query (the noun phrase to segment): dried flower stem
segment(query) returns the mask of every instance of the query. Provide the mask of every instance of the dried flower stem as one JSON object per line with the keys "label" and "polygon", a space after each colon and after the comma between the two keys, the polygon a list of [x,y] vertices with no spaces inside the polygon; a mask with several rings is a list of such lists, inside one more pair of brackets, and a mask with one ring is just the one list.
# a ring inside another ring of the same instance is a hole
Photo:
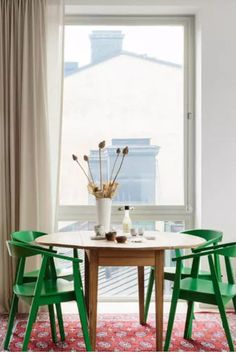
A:
{"label": "dried flower stem", "polygon": [[78,157],[76,155],[72,154],[72,159],[77,162],[77,163],[82,170],[85,175],[87,178],[89,183],[91,183],[91,181],[89,177],[83,167],[78,160]]}
{"label": "dried flower stem", "polygon": [[101,154],[101,150],[99,147],[99,161],[100,175],[100,188],[102,191],[102,184],[103,186],[102,179],[102,167]]}
{"label": "dried flower stem", "polygon": [[112,178],[116,164],[120,154],[120,150],[119,147],[116,151],[117,155],[115,160],[113,166],[110,177],[110,180],[111,182]]}
{"label": "dried flower stem", "polygon": [[120,165],[113,180],[111,184],[111,186],[113,186],[119,173],[123,163],[125,155],[123,155],[122,158]]}
{"label": "dried flower stem", "polygon": [[94,179],[92,174],[90,164],[88,160],[88,167],[91,178],[93,183],[95,184]]}
{"label": "dried flower stem", "polygon": [[89,177],[83,167],[78,160],[75,160],[78,164],[87,178],[89,183],[91,183],[91,181]]}
{"label": "dried flower stem", "polygon": [[99,148],[99,159],[100,175],[100,187],[101,191],[103,189],[102,174],[102,162],[101,155],[101,151],[105,146],[105,141],[101,141],[103,142],[100,142],[98,146]]}
{"label": "dried flower stem", "polygon": [[123,163],[125,157],[128,153],[128,147],[125,147],[123,150],[123,154],[121,162],[119,167],[113,180],[111,184],[111,188],[113,186],[119,173]]}
{"label": "dried flower stem", "polygon": [[84,155],[84,159],[87,163],[88,164],[88,168],[91,179],[93,183],[94,184],[95,184],[91,169],[89,159],[90,158],[86,155]]}

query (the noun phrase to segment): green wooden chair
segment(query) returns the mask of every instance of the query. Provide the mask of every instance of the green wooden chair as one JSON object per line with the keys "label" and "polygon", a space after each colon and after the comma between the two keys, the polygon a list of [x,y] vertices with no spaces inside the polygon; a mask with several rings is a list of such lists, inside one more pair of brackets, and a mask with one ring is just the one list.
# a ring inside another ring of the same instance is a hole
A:
{"label": "green wooden chair", "polygon": [[[20,231],[16,231],[11,234],[11,240],[21,242],[32,245],[37,238],[41,236],[48,235],[45,233],[40,231],[26,230],[22,230]],[[69,281],[73,280],[73,273],[72,266],[67,268],[59,267],[56,268],[56,273],[58,278],[62,278]],[[36,281],[39,274],[39,269],[35,269],[29,272],[25,272],[23,282],[32,282]],[[53,306],[49,306],[49,310],[51,329],[53,341],[55,342],[57,341],[57,337],[54,329],[55,325],[53,324],[55,321],[55,317],[54,310]],[[64,327],[62,318],[60,314],[61,312],[61,307],[59,303],[56,307],[56,310],[58,319],[61,318],[60,327]],[[78,258],[78,253],[77,249],[73,249],[73,254],[74,258]],[[53,247],[49,247],[49,251],[53,249]],[[64,340],[63,334],[60,340]],[[63,329],[60,333],[64,333]]]}
{"label": "green wooden chair", "polygon": [[[31,305],[23,344],[22,351],[26,351],[27,349],[33,324],[35,322],[38,310],[40,306],[48,305],[53,339],[56,339],[56,331],[53,307],[55,305],[57,310],[60,334],[63,341],[65,337],[60,303],[75,300],[77,303],[85,344],[87,351],[91,351],[91,346],[88,329],[87,316],[79,265],[82,261],[79,259],[57,254],[55,251],[45,249],[40,247],[27,245],[23,242],[9,241],[7,242],[9,253],[12,257],[17,257],[19,262],[17,270],[15,283],[13,287],[13,295],[9,317],[8,326],[3,349],[7,350],[9,345],[15,316],[17,312],[19,298]],[[24,271],[26,258],[36,255],[42,255],[42,260],[40,270],[37,279],[31,282],[25,281]],[[58,258],[63,260],[72,262],[74,281],[69,281],[57,277],[56,270],[54,262],[54,258]]]}
{"label": "green wooden chair", "polygon": [[[207,241],[204,244],[196,248],[199,250],[202,250],[209,245],[217,245],[222,239],[223,235],[224,234],[220,231],[205,229],[194,229],[192,230],[188,230],[181,232],[181,234],[192,235],[201,237]],[[150,304],[154,283],[154,267],[151,267],[150,272],[147,290],[145,302],[144,317],[145,323],[146,323],[148,315]],[[174,281],[176,271],[175,267],[165,267],[164,278],[165,280]],[[190,275],[191,271],[191,267],[186,267],[182,265],[183,269],[182,270],[181,277],[184,278]],[[199,271],[199,277],[203,278],[208,279],[210,276],[209,272],[203,271]],[[175,256],[178,257],[182,255],[182,250],[176,248],[175,252]],[[216,255],[215,260],[217,266],[219,277],[220,279],[220,269],[218,260]],[[178,233],[176,233],[176,237],[178,237]]]}
{"label": "green wooden chair", "polygon": [[[236,242],[228,244],[223,244],[216,246],[208,247],[202,252],[196,252],[190,255],[177,257],[172,260],[177,262],[171,305],[165,343],[164,350],[168,352],[171,336],[178,299],[188,300],[188,307],[185,325],[184,338],[189,338],[189,328],[191,325],[193,301],[203,303],[217,305],[219,310],[223,326],[229,346],[230,351],[234,351],[234,346],[225,310],[225,305],[232,300],[234,305],[235,313],[236,311],[236,283],[235,285],[233,270],[231,264],[230,258],[236,258]],[[223,256],[225,260],[226,271],[227,275],[227,282],[219,281],[216,265],[214,261],[215,256],[219,257]],[[199,264],[202,256],[208,256],[208,260],[210,271],[211,279],[204,279],[199,277]],[[192,259],[192,267],[190,276],[186,278],[182,279],[182,270],[183,268],[182,261]]]}

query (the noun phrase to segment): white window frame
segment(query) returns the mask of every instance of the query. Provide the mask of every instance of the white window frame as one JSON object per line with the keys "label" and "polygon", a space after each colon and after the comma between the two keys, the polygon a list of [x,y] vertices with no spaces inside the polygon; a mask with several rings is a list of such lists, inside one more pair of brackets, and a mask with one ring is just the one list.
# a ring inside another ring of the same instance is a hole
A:
{"label": "white window frame", "polygon": [[[153,25],[180,25],[184,26],[184,135],[184,205],[135,205],[135,209],[132,212],[132,221],[148,220],[157,221],[183,221],[186,229],[193,227],[195,210],[194,206],[195,174],[194,169],[195,163],[194,148],[195,144],[194,133],[194,119],[195,115],[194,98],[194,69],[195,65],[194,60],[194,16],[142,16],[90,15],[66,15],[65,20],[65,25]],[[56,223],[63,221],[95,221],[95,206],[88,205],[58,205]],[[112,205],[112,223],[117,223],[121,222],[122,215],[117,206]]]}

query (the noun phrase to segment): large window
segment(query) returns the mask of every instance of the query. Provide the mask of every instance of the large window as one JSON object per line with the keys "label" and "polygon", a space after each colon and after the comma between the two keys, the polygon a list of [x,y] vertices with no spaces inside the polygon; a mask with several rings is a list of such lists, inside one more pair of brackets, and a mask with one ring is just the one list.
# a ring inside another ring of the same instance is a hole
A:
{"label": "large window", "polygon": [[[127,204],[134,206],[131,216],[133,222],[147,229],[160,229],[177,231],[191,226],[193,217],[193,146],[192,127],[193,107],[192,93],[193,79],[193,65],[191,61],[193,48],[192,21],[191,17],[179,18],[130,17],[122,18],[109,16],[105,18],[99,17],[74,18],[65,28],[64,101],[61,154],[60,191],[58,215],[59,229],[63,230],[80,229],[92,229],[95,222],[94,198],[89,195],[87,189],[87,180],[71,159],[71,154],[75,153],[83,164],[83,155],[89,155],[92,170],[96,178],[98,152],[97,143],[105,139],[106,147],[103,162],[104,180],[110,175],[116,149],[128,146],[129,152],[120,175],[118,192],[113,201],[112,224],[117,228],[123,217],[117,206]],[[114,273],[106,271],[111,277]]]}

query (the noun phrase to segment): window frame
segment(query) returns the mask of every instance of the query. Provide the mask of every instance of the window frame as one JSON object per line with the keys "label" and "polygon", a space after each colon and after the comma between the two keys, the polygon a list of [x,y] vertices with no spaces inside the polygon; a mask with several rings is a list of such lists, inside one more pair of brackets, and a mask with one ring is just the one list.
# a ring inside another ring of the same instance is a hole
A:
{"label": "window frame", "polygon": [[[183,221],[186,229],[193,227],[194,222],[195,204],[194,198],[195,182],[195,173],[194,169],[195,163],[195,150],[194,119],[195,115],[194,94],[195,81],[194,42],[194,16],[177,16],[137,15],[133,16],[107,15],[100,15],[93,14],[89,15],[65,15],[65,25],[130,25],[134,26],[145,25],[180,25],[184,26],[184,104],[183,110],[184,114],[183,135],[184,140],[183,144],[184,162],[184,205],[134,205],[135,209],[132,212],[132,221],[148,220],[159,221]],[[60,221],[95,221],[95,206],[88,205],[60,205],[58,196],[56,223],[56,227]],[[120,223],[122,215],[118,209],[119,205],[112,205],[112,223]]]}

